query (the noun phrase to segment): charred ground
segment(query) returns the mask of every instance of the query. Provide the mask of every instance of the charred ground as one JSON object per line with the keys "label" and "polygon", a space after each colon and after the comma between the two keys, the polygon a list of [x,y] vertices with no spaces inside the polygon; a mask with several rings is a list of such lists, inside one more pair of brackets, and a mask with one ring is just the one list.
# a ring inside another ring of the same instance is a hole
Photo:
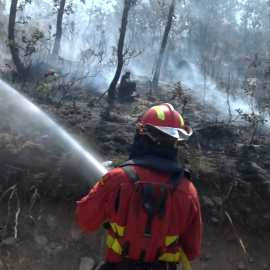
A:
{"label": "charred ground", "polygon": [[[148,108],[160,103],[169,102],[183,114],[187,124],[193,128],[194,134],[185,146],[180,147],[179,156],[179,163],[190,170],[192,180],[198,191],[202,208],[204,236],[201,255],[193,264],[193,269],[265,269],[269,268],[270,222],[270,159],[269,155],[270,147],[269,133],[265,128],[251,140],[253,128],[245,123],[227,122],[208,114],[215,109],[210,104],[197,100],[189,94],[175,95],[172,85],[164,83],[163,87],[170,90],[163,95],[152,97],[145,91],[147,82],[137,81],[138,95],[131,103],[116,102],[114,107],[108,107],[105,97],[99,100],[100,93],[81,88],[74,104],[67,98],[63,100],[60,107],[58,102],[46,99],[41,95],[32,96],[33,102],[70,133],[81,143],[88,146],[105,161],[112,161],[111,167],[116,167],[128,158],[138,117]],[[84,234],[75,226],[74,215],[76,201],[86,194],[91,187],[98,179],[87,170],[84,162],[62,143],[55,139],[43,128],[29,132],[27,120],[18,127],[12,102],[8,102],[0,107],[1,118],[0,123],[0,197],[1,201],[0,240],[0,269],[79,269],[82,258],[101,259],[104,251],[105,233],[102,229],[96,233]]]}

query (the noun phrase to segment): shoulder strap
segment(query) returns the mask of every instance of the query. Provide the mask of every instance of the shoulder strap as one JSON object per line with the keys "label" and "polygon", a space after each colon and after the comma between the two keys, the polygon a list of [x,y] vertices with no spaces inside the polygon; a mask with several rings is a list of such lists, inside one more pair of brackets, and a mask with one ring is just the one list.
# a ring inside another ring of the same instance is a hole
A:
{"label": "shoulder strap", "polygon": [[123,169],[130,178],[134,184],[139,181],[140,181],[140,179],[138,175],[136,173],[131,167],[132,166],[126,165],[120,168]]}
{"label": "shoulder strap", "polygon": [[172,174],[171,178],[168,180],[167,184],[169,184],[173,186],[177,186],[180,182],[179,179],[180,181],[183,177],[184,173],[182,172],[180,173],[176,173]]}
{"label": "shoulder strap", "polygon": [[183,170],[181,173],[174,173],[168,181],[167,184],[169,184],[173,186],[173,191],[171,192],[174,192],[177,188],[183,178],[185,174]]}
{"label": "shoulder strap", "polygon": [[[174,187],[173,192],[177,188],[184,176],[187,176],[185,177],[189,178],[189,172],[186,170],[181,170],[183,171],[179,173],[173,173],[171,177],[168,181],[167,184],[169,184],[173,186]],[[123,165],[122,164],[121,169],[123,169],[135,185],[139,180],[140,182],[140,179],[139,177],[136,173],[131,167],[132,166],[127,165]]]}

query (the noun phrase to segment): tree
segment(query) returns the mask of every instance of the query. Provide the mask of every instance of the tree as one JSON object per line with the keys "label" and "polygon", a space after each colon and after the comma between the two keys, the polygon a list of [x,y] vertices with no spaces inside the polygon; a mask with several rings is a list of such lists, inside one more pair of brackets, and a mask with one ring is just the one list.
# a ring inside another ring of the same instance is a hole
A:
{"label": "tree", "polygon": [[[268,10],[267,8],[268,12],[268,31],[270,31],[270,0],[268,0]],[[268,40],[268,57],[270,60],[270,37]],[[269,33],[268,36],[269,38]]]}
{"label": "tree", "polygon": [[160,73],[160,71],[165,50],[168,38],[169,33],[171,28],[173,15],[174,13],[176,2],[176,0],[172,0],[169,10],[167,24],[164,33],[160,49],[156,65],[154,70],[154,74],[152,82],[152,87],[155,93],[159,92],[158,91],[158,85]]}
{"label": "tree", "polygon": [[114,77],[109,87],[108,92],[108,102],[112,104],[116,97],[116,86],[119,79],[124,62],[124,57],[123,52],[126,29],[128,21],[128,16],[130,9],[136,2],[136,0],[124,0],[124,6],[122,15],[120,33],[117,50],[117,60],[118,60],[116,72]]}
{"label": "tree", "polygon": [[53,56],[58,57],[59,55],[60,45],[62,34],[62,25],[64,10],[66,2],[66,0],[61,0],[57,15],[57,20],[56,31],[55,40],[53,48],[53,53],[52,51]]}
{"label": "tree", "polygon": [[19,49],[17,44],[15,41],[15,22],[17,10],[17,6],[18,0],[12,0],[11,3],[9,19],[8,32],[8,46],[9,46],[13,61],[16,67],[18,73],[24,74],[25,70],[24,66],[20,59],[19,54]]}

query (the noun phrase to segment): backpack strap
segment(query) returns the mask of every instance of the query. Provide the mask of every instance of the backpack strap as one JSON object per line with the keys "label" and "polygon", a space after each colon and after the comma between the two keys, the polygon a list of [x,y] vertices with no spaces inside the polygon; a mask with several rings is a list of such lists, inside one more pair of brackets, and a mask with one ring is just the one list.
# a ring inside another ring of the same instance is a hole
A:
{"label": "backpack strap", "polygon": [[[171,185],[174,187],[172,191],[172,193],[175,191],[180,183],[184,176],[190,179],[190,174],[188,170],[184,169],[179,173],[180,172],[173,173],[169,180],[168,180],[167,184]],[[140,179],[139,177],[130,165],[123,165],[119,167],[123,170],[124,170],[131,180],[132,180],[133,184],[134,184],[141,180]],[[161,191],[162,193],[162,190]]]}
{"label": "backpack strap", "polygon": [[134,184],[138,182],[139,180],[140,182],[140,179],[138,175],[136,173],[131,167],[132,166],[126,165],[120,168],[126,172],[126,173],[130,178]]}
{"label": "backpack strap", "polygon": [[[134,184],[139,181],[140,181],[140,178],[139,177],[133,169],[128,165],[122,165],[124,166],[120,166],[120,167],[129,177],[132,181],[133,185]],[[115,202],[115,210],[117,213],[117,211],[119,207],[120,193],[120,189],[117,194],[117,196]]]}
{"label": "backpack strap", "polygon": [[172,185],[173,187],[172,193],[176,190],[181,181],[185,175],[185,171],[184,170],[180,173],[174,173],[168,181],[167,184]]}
{"label": "backpack strap", "polygon": [[[167,183],[173,186],[177,187],[180,183],[182,179],[184,176],[188,178],[190,181],[190,174],[188,170],[187,169],[183,169],[182,172],[179,173],[179,172],[173,174],[171,178],[169,179]],[[120,166],[121,169],[125,171],[132,181],[134,183],[135,183],[141,180],[140,179],[138,175],[136,173],[131,167],[130,165],[126,165],[124,164]],[[180,173],[180,178],[179,176]]]}

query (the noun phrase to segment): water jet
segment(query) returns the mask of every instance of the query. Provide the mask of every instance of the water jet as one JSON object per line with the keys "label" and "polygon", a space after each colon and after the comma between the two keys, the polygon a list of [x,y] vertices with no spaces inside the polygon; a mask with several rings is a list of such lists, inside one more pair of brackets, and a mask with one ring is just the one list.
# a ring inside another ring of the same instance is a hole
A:
{"label": "water jet", "polygon": [[[71,166],[83,168],[83,172],[91,185],[98,181],[99,178],[107,172],[107,168],[101,165],[101,159],[98,154],[84,146],[72,135],[68,132],[59,124],[46,112],[41,109],[28,99],[0,79],[0,112],[1,116],[0,121],[0,135],[5,134],[4,138],[8,138],[7,145],[2,145],[2,149],[6,149],[0,155],[0,160],[7,158],[6,154],[14,157],[14,165],[21,164],[26,164],[26,158],[31,160],[27,163],[33,165],[32,168],[34,171],[37,167],[43,171],[50,171],[57,170],[54,164],[61,155],[60,153],[62,150],[65,156],[70,155],[75,163]],[[49,149],[52,153],[52,157],[42,160],[38,160],[41,154],[44,155]],[[0,150],[1,148],[1,143],[4,144],[0,137]],[[39,153],[35,152],[39,148]],[[74,178],[74,181],[79,180]]]}

